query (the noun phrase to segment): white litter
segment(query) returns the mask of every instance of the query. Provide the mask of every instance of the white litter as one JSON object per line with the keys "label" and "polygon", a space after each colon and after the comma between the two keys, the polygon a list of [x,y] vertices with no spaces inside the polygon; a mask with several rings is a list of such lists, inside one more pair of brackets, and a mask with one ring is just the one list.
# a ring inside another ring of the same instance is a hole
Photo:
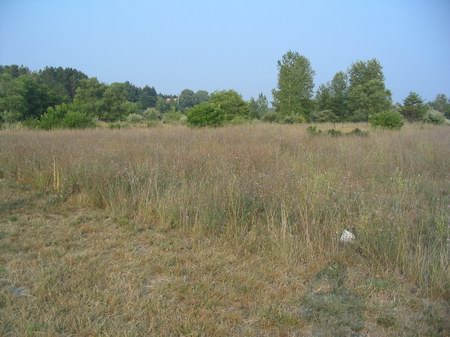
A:
{"label": "white litter", "polygon": [[354,234],[347,230],[344,230],[341,235],[339,241],[343,243],[352,243],[356,238]]}

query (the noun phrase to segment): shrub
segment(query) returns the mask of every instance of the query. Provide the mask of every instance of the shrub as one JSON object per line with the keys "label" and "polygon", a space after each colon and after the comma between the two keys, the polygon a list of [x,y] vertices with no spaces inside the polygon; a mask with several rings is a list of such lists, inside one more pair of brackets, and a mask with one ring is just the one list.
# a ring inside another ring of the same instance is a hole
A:
{"label": "shrub", "polygon": [[188,110],[187,115],[187,120],[190,125],[199,127],[206,126],[219,126],[223,124],[225,120],[223,111],[220,107],[213,103],[209,102],[205,102],[195,106]]}
{"label": "shrub", "polygon": [[88,114],[76,111],[69,111],[64,117],[62,121],[62,127],[69,128],[77,128],[75,129],[90,128],[95,127],[96,124],[94,119],[90,116]]}
{"label": "shrub", "polygon": [[302,115],[297,114],[293,115],[286,115],[279,118],[281,119],[277,120],[281,123],[288,124],[293,124],[306,123],[307,121],[305,117]]}
{"label": "shrub", "polygon": [[261,119],[266,122],[273,123],[277,121],[278,115],[277,113],[273,111],[270,111],[262,115]]}
{"label": "shrub", "polygon": [[179,122],[183,119],[184,115],[178,111],[172,110],[168,112],[167,111],[164,115],[163,113],[163,122],[166,123],[174,123]]}
{"label": "shrub", "polygon": [[423,121],[427,123],[436,124],[444,124],[445,122],[445,117],[443,113],[434,109],[429,109],[426,113],[424,117],[423,116]]}
{"label": "shrub", "polygon": [[404,124],[402,115],[398,112],[392,111],[386,111],[378,113],[377,113],[370,116],[369,119],[370,124],[374,127],[377,127],[389,129],[400,129],[403,125]]}
{"label": "shrub", "polygon": [[329,122],[335,122],[339,119],[337,117],[332,110],[320,110],[322,111],[317,111],[313,113],[312,118],[313,121],[318,123]]}
{"label": "shrub", "polygon": [[45,114],[41,116],[39,120],[38,127],[42,129],[49,130],[49,129],[58,128],[62,127],[62,122],[65,116],[69,111],[69,105],[64,103],[53,107],[48,108]]}
{"label": "shrub", "polygon": [[149,108],[145,110],[143,114],[146,119],[150,121],[154,121],[161,120],[162,118],[162,116],[160,112],[154,108]]}
{"label": "shrub", "polygon": [[338,130],[334,129],[330,129],[328,130],[327,130],[326,134],[331,136],[334,137],[342,136],[342,132]]}
{"label": "shrub", "polygon": [[310,126],[305,130],[309,133],[307,134],[313,135],[317,135],[322,134],[322,131],[315,126]]}
{"label": "shrub", "polygon": [[352,135],[364,137],[368,136],[368,132],[366,131],[364,131],[358,128],[355,128],[355,129],[348,133],[346,134],[348,135]]}
{"label": "shrub", "polygon": [[136,113],[131,113],[131,114],[127,116],[127,122],[132,123],[136,123],[143,122],[145,119],[145,117]]}
{"label": "shrub", "polygon": [[235,116],[230,122],[230,124],[235,125],[241,125],[249,122],[249,119],[247,117],[243,116]]}
{"label": "shrub", "polygon": [[50,107],[44,115],[42,115],[36,127],[47,130],[55,128],[84,128],[95,127],[95,120],[89,115],[85,113],[74,110],[73,105],[63,104],[54,107]]}

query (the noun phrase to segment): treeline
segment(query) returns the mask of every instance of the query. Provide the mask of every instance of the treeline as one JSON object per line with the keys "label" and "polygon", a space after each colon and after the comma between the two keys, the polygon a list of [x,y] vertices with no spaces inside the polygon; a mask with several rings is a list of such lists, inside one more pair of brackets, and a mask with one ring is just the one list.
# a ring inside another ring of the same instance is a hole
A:
{"label": "treeline", "polygon": [[50,67],[34,72],[23,66],[14,65],[0,66],[0,124],[20,123],[25,126],[44,129],[93,127],[100,121],[111,123],[124,122],[134,123],[139,122],[185,122],[195,126],[217,126],[232,123],[242,123],[253,120],[282,123],[325,122],[345,122],[374,121],[386,119],[401,121],[405,119],[411,122],[422,121],[440,124],[450,117],[450,101],[445,94],[439,94],[433,102],[425,102],[418,93],[412,92],[404,99],[402,104],[393,104],[390,91],[386,87],[381,64],[376,59],[354,62],[347,71],[338,71],[329,83],[321,84],[314,93],[314,72],[308,59],[296,52],[288,51],[278,63],[278,86],[273,91],[273,101],[271,107],[266,96],[262,94],[246,102],[239,93],[233,90],[218,91],[211,94],[204,90],[196,91],[185,89],[178,95],[166,95],[159,93],[151,86],[138,87],[129,82],[106,84],[73,68]]}

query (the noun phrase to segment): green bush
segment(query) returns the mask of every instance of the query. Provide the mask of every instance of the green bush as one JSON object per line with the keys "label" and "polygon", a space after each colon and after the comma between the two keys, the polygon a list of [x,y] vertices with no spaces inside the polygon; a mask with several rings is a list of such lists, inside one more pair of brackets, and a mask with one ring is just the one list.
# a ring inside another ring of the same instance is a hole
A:
{"label": "green bush", "polygon": [[187,111],[187,120],[190,125],[199,127],[206,126],[219,126],[223,124],[225,120],[225,116],[221,108],[215,104],[210,102],[206,102],[200,104],[193,107]]}
{"label": "green bush", "polygon": [[309,133],[307,134],[313,135],[317,135],[322,134],[322,131],[315,126],[310,126],[305,130]]}
{"label": "green bush", "polygon": [[302,115],[297,114],[293,115],[289,115],[281,116],[280,117],[278,120],[279,123],[288,124],[295,124],[306,123],[307,121],[305,117]]}
{"label": "green bush", "polygon": [[400,129],[403,125],[404,123],[402,115],[398,112],[392,111],[385,111],[378,113],[374,114],[369,117],[369,122],[373,127],[377,127],[389,129]]}
{"label": "green bush", "polygon": [[126,120],[130,123],[139,123],[144,121],[145,119],[145,117],[139,114],[135,113],[131,113],[131,114],[127,116]]}
{"label": "green bush", "polygon": [[53,107],[48,108],[45,114],[40,117],[38,125],[39,128],[47,130],[55,128],[59,128],[62,127],[62,122],[65,116],[69,111],[69,105],[64,103]]}
{"label": "green bush", "polygon": [[84,128],[95,127],[95,120],[87,114],[72,109],[74,109],[73,105],[63,104],[54,107],[50,107],[45,114],[40,117],[37,127],[43,129],[47,130],[55,128]]}
{"label": "green bush", "polygon": [[276,122],[278,118],[278,114],[277,113],[273,111],[270,111],[262,115],[261,120],[265,122],[269,122],[272,123]]}
{"label": "green bush", "polygon": [[327,130],[326,134],[331,136],[333,137],[337,137],[342,136],[342,132],[338,130],[334,129],[331,129]]}
{"label": "green bush", "polygon": [[90,116],[85,113],[80,112],[76,111],[69,111],[64,117],[62,121],[62,127],[67,128],[74,128],[78,129],[87,128],[91,128],[95,127],[96,124],[94,119]]}
{"label": "green bush", "polygon": [[154,108],[149,108],[145,110],[143,114],[146,119],[150,121],[157,121],[162,119],[162,115],[159,111]]}
{"label": "green bush", "polygon": [[366,131],[364,131],[358,128],[355,128],[355,129],[347,133],[347,135],[352,135],[364,137],[368,136],[368,132]]}
{"label": "green bush", "polygon": [[173,110],[172,110],[163,114],[163,118],[162,119],[164,123],[175,123],[179,122],[183,119],[184,115],[180,112]]}
{"label": "green bush", "polygon": [[443,113],[434,109],[429,109],[424,116],[423,119],[424,122],[434,124],[444,124],[445,122],[445,117]]}

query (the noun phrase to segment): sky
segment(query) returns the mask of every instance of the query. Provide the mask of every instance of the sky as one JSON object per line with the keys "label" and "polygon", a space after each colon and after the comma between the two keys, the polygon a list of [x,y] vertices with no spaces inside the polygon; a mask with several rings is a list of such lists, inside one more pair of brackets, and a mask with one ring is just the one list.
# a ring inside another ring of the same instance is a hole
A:
{"label": "sky", "polygon": [[277,61],[289,50],[297,51],[309,59],[315,72],[315,86],[330,81],[336,72],[348,69],[354,61],[375,58],[382,63],[388,89],[392,91],[394,101],[399,102],[411,91],[417,91],[425,100],[432,100],[439,93],[450,95],[450,0],[318,0],[314,1],[290,0],[136,0],[120,1],[108,0],[0,0],[0,64],[22,64],[35,71],[46,66],[59,66],[76,68],[107,83],[129,81],[139,86],[152,85],[160,93],[177,94],[186,88],[211,91],[235,88],[247,99],[262,92],[271,99],[271,90],[277,86]]}

